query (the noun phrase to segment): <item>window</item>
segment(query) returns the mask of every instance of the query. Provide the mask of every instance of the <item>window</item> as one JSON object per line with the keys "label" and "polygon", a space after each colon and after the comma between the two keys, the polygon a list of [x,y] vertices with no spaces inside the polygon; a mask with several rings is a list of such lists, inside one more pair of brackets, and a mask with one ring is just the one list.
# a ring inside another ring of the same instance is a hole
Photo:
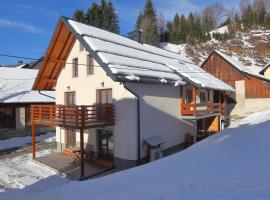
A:
{"label": "window", "polygon": [[87,75],[91,75],[94,74],[94,64],[93,59],[91,55],[87,55]]}
{"label": "window", "polygon": [[74,58],[76,59],[73,59],[72,66],[72,77],[78,77],[78,58]]}
{"label": "window", "polygon": [[101,90],[97,90],[97,104],[111,104],[112,102],[112,89],[99,89]]}
{"label": "window", "polygon": [[265,87],[269,87],[270,86],[269,82],[264,80],[263,83],[264,88]]}
{"label": "window", "polygon": [[185,103],[192,103],[193,101],[193,91],[190,89],[186,89],[185,98]]}
{"label": "window", "polygon": [[200,103],[206,103],[208,98],[207,97],[207,93],[205,92],[200,92]]}
{"label": "window", "polygon": [[80,52],[85,50],[84,49],[84,48],[82,44],[81,43],[79,44]]}

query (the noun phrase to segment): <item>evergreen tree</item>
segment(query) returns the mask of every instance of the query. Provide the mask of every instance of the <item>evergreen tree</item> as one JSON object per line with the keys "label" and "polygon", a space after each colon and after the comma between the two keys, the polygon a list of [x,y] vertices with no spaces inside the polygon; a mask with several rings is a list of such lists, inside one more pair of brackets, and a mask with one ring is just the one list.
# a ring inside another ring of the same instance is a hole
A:
{"label": "evergreen tree", "polygon": [[111,32],[119,34],[120,30],[118,18],[114,8],[112,2],[108,2],[105,0],[101,0],[100,5],[93,3],[91,7],[88,10],[86,14],[84,14],[82,10],[76,10],[73,17],[76,20],[86,24],[107,30]]}
{"label": "evergreen tree", "polygon": [[142,36],[142,40],[145,44],[146,43],[154,45],[158,45],[159,41],[158,28],[157,18],[156,11],[154,8],[152,1],[153,0],[146,0],[146,2],[143,13],[142,15],[141,13],[137,19],[136,26],[137,30],[138,28],[142,30],[143,30]]}
{"label": "evergreen tree", "polygon": [[142,13],[140,12],[139,16],[137,18],[136,25],[135,26],[136,30],[139,30],[142,23],[143,17]]}
{"label": "evergreen tree", "polygon": [[98,4],[94,3],[93,3],[91,8],[89,8],[87,14],[86,12],[85,18],[86,23],[92,26],[94,26],[100,28],[101,28],[102,20],[100,17],[100,10]]}
{"label": "evergreen tree", "polygon": [[84,23],[85,21],[85,16],[83,10],[76,10],[74,13],[72,18],[77,21]]}

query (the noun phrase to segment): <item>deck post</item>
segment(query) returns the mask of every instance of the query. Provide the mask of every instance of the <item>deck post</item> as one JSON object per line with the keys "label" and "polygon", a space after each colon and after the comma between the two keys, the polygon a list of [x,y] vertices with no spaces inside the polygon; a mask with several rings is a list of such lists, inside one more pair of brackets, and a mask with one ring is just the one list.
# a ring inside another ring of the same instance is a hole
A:
{"label": "deck post", "polygon": [[196,92],[196,87],[193,87],[193,94],[194,108],[194,116],[196,116],[196,96],[197,90]]}
{"label": "deck post", "polygon": [[84,134],[85,118],[85,106],[81,106],[81,120],[80,135],[80,145],[81,157],[80,155],[81,159],[81,170],[80,179],[83,179],[84,175],[84,154],[85,156],[84,149]]}
{"label": "deck post", "polygon": [[35,138],[36,136],[36,132],[34,120],[34,108],[32,104],[31,109],[31,115],[32,131],[32,158],[35,158],[36,156],[36,138]]}
{"label": "deck post", "polygon": [[198,133],[197,126],[197,120],[195,119],[191,122],[193,122],[193,143],[195,144],[197,141],[197,131]]}

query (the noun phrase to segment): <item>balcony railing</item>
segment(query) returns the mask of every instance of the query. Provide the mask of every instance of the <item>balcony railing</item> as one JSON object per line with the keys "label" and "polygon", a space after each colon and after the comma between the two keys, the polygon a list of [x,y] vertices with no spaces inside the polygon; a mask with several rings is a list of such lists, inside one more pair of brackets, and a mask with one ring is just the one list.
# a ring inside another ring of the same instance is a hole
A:
{"label": "balcony railing", "polygon": [[85,128],[83,129],[114,125],[115,119],[115,107],[111,104],[104,105],[80,106],[49,105],[31,105],[31,119],[33,124],[40,125],[45,125],[53,127],[56,126],[67,128],[78,129]]}
{"label": "balcony railing", "polygon": [[224,115],[224,107],[222,103],[185,103],[181,104],[181,114],[184,116],[193,116],[204,115],[216,113],[220,113],[220,114]]}

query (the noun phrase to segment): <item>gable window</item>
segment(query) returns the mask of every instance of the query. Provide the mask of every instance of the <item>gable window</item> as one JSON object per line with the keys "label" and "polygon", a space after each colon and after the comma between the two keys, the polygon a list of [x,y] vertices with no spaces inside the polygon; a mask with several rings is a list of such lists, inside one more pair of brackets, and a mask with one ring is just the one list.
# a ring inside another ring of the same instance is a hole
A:
{"label": "gable window", "polygon": [[89,54],[87,56],[87,75],[91,75],[94,74],[94,64],[92,56]]}
{"label": "gable window", "polygon": [[80,42],[79,46],[80,52],[83,51],[84,51],[84,47]]}
{"label": "gable window", "polygon": [[72,77],[78,77],[78,58],[74,58],[72,64]]}

